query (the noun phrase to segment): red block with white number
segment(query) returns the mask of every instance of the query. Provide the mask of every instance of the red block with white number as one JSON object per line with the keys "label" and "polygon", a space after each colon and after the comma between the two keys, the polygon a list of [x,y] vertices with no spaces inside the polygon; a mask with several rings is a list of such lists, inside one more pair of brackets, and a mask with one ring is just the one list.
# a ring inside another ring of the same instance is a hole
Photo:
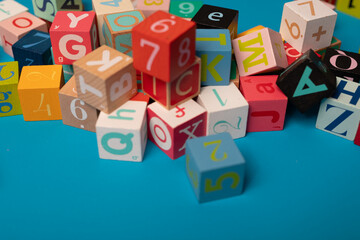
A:
{"label": "red block with white number", "polygon": [[95,12],[88,12],[80,11],[82,12],[70,11],[58,11],[50,29],[50,34],[55,64],[69,65],[83,57],[94,50],[99,46],[98,36],[96,24],[96,16]]}
{"label": "red block with white number", "polygon": [[178,158],[185,154],[185,142],[189,139],[206,135],[206,110],[193,100],[190,100],[170,110],[165,109],[158,103],[153,103],[148,106],[148,131],[149,139],[153,142],[166,154],[172,159]]}
{"label": "red block with white number", "polygon": [[3,46],[4,51],[12,57],[13,57],[12,45],[20,39],[25,35],[32,30],[37,30],[45,32],[48,32],[47,27],[45,22],[31,14],[27,12],[24,12],[17,15],[7,19],[0,21],[0,35]]}
{"label": "red block with white number", "polygon": [[247,132],[272,131],[278,131],[283,129],[288,99],[276,85],[277,75],[268,75],[266,76],[256,76],[240,77],[240,90],[249,104],[249,110]]}
{"label": "red block with white number", "polygon": [[169,82],[176,79],[195,62],[195,37],[196,25],[194,22],[188,21],[176,16],[160,11],[158,11],[133,28],[132,33],[133,56],[134,60],[134,67],[138,70],[153,76],[163,81]]}

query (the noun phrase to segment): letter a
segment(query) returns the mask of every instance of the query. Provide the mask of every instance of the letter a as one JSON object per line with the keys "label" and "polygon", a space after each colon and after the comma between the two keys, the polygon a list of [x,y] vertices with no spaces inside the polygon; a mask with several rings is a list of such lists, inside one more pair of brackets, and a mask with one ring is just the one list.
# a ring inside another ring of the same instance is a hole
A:
{"label": "letter a", "polygon": [[[310,76],[312,69],[308,66],[306,66],[305,70],[302,76],[294,93],[293,97],[297,97],[314,93],[319,92],[325,91],[328,89],[325,84],[317,85],[317,86],[311,81]],[[308,87],[304,89],[305,86],[307,86]]]}

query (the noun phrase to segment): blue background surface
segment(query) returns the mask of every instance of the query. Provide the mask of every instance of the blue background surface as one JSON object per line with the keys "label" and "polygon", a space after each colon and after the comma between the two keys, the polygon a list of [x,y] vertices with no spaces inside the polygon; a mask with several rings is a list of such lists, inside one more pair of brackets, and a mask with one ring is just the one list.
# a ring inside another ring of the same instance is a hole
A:
{"label": "blue background surface", "polygon": [[[319,130],[315,128],[316,111],[304,115],[289,107],[284,130],[280,132],[249,133],[246,137],[235,141],[247,161],[245,193],[241,196],[199,205],[186,177],[184,156],[173,161],[148,141],[144,163],[134,163],[99,159],[95,134],[65,125],[60,121],[24,122],[22,115],[0,118],[0,239],[37,239],[210,239],[360,239],[360,148],[352,142]],[[283,2],[263,0],[253,1],[225,1],[205,0],[206,3],[240,10],[239,32],[260,24],[279,31]],[[360,46],[360,20],[343,14],[339,13],[334,36],[342,40],[342,49],[357,52]],[[0,62],[13,60],[0,49]],[[88,11],[91,7],[90,0],[85,0],[85,7]],[[31,1],[20,1],[32,10]]]}

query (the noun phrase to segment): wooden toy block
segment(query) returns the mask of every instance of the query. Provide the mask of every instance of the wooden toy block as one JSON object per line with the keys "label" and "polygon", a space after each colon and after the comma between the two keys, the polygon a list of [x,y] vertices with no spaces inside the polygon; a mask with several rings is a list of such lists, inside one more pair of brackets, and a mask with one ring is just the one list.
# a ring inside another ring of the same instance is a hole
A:
{"label": "wooden toy block", "polygon": [[203,86],[210,85],[228,85],[230,80],[231,64],[232,51],[230,35],[228,29],[196,29],[196,55],[201,58],[202,63],[201,76],[201,83]]}
{"label": "wooden toy block", "polygon": [[200,90],[200,80],[201,62],[200,58],[196,58],[196,61],[178,78],[171,82],[164,82],[151,76],[147,74],[143,73],[142,88],[145,93],[164,107],[168,109],[171,109],[180,104],[186,101],[195,97],[199,94]]}
{"label": "wooden toy block", "polygon": [[277,80],[277,85],[288,98],[288,99],[300,112],[304,113],[314,106],[320,103],[323,98],[331,96],[335,90],[336,86],[336,78],[328,68],[317,56],[315,52],[310,49],[294,62],[280,74]]}
{"label": "wooden toy block", "polygon": [[62,118],[63,124],[90,131],[94,132],[97,131],[95,127],[99,112],[98,110],[87,104],[82,100],[78,98],[78,94],[76,88],[75,77],[72,77],[61,89],[59,92],[59,99],[61,108]]}
{"label": "wooden toy block", "polygon": [[14,62],[8,62],[0,63],[0,117],[8,116],[17,115],[22,113],[18,93],[19,71],[18,64],[15,60]]}
{"label": "wooden toy block", "polygon": [[360,146],[360,121],[359,124],[356,136],[355,135],[354,144],[355,144],[359,146]]}
{"label": "wooden toy block", "polygon": [[138,0],[137,3],[137,9],[141,10],[146,18],[147,18],[154,13],[159,10],[160,10],[164,12],[169,12],[170,4],[170,0]]}
{"label": "wooden toy block", "polygon": [[211,135],[229,131],[233,139],[244,137],[246,133],[249,105],[237,87],[232,83],[227,86],[211,86],[203,87],[196,101],[207,110],[207,131],[206,135]]}
{"label": "wooden toy block", "polygon": [[325,100],[321,103],[316,123],[316,128],[317,128],[343,138],[353,141],[355,138],[358,127],[360,120],[360,84],[346,80],[346,79],[337,77],[337,85],[336,92],[329,98]]}
{"label": "wooden toy block", "polygon": [[239,72],[237,68],[236,60],[232,60],[231,63],[230,81],[230,82],[234,83],[237,88],[241,87],[240,86],[240,81]]}
{"label": "wooden toy block", "polygon": [[256,26],[252,28],[238,34],[237,37],[238,38],[254,32],[256,32],[265,28],[265,27],[261,25],[257,25],[259,26]]}
{"label": "wooden toy block", "polygon": [[[296,60],[303,55],[302,53],[298,51],[294,48],[288,43],[286,43],[288,42],[284,43],[284,46],[287,58],[288,64],[289,65],[290,65]],[[315,52],[318,57],[321,58],[321,55],[319,53]]]}
{"label": "wooden toy block", "polygon": [[122,53],[107,46],[104,45],[77,61],[73,64],[76,81],[76,84],[79,98],[90,105],[109,114],[119,107],[131,98],[137,94],[136,74],[133,66],[133,62],[132,58]]}
{"label": "wooden toy block", "polygon": [[104,15],[103,35],[105,36],[105,41],[106,45],[111,47],[127,55],[132,57],[132,36],[131,32],[132,28],[138,24],[145,19],[145,18],[141,11],[136,10],[134,11],[130,11],[112,14],[108,14]]}
{"label": "wooden toy block", "polygon": [[95,12],[79,12],[59,11],[56,15],[50,30],[50,34],[55,64],[62,64],[69,65],[80,59],[97,48],[99,44],[95,16]]}
{"label": "wooden toy block", "polygon": [[155,102],[148,106],[148,125],[149,139],[153,142],[166,154],[172,159],[178,158],[185,154],[185,146],[186,140],[197,137],[204,136],[206,135],[206,110],[193,100],[188,101],[179,105],[171,110],[168,110],[162,107],[159,103]]}
{"label": "wooden toy block", "polygon": [[[333,36],[331,43],[329,47],[335,49],[340,49],[342,41]],[[315,52],[323,57],[325,53],[327,48],[323,48],[321,49],[315,50]]]}
{"label": "wooden toy block", "polygon": [[104,45],[105,43],[105,38],[103,34],[100,33],[103,33],[104,15],[107,14],[118,13],[126,11],[130,11],[134,10],[133,3],[129,0],[92,0],[92,2],[93,10],[96,12],[97,24],[99,36],[100,45]]}
{"label": "wooden toy block", "polygon": [[132,4],[135,9],[137,9],[137,4],[138,0],[131,0]]}
{"label": "wooden toy block", "polygon": [[5,0],[0,2],[0,21],[2,21],[8,18],[12,17],[21,13],[29,11],[28,10],[28,8],[22,5],[15,1],[9,0]]}
{"label": "wooden toy block", "polygon": [[143,92],[138,92],[135,96],[130,99],[132,101],[142,101],[147,103],[148,104],[149,104],[150,98],[148,95]]}
{"label": "wooden toy block", "polygon": [[334,74],[339,77],[345,78],[348,80],[360,83],[360,54],[357,53],[340,50],[329,48],[328,48],[325,53],[323,60],[323,61]]}
{"label": "wooden toy block", "polygon": [[360,1],[358,0],[337,0],[336,3],[336,9],[339,11],[357,18],[360,18]]}
{"label": "wooden toy block", "polygon": [[245,176],[245,160],[229,133],[222,133],[220,134],[197,138],[188,140],[186,143],[186,170],[189,181],[200,204],[201,203],[240,195],[243,191]]}
{"label": "wooden toy block", "polygon": [[0,38],[1,36],[4,51],[12,57],[13,57],[12,45],[20,39],[30,31],[35,29],[40,31],[47,32],[46,23],[28,12],[24,12],[19,14],[12,17],[6,19],[0,22]]}
{"label": "wooden toy block", "polygon": [[176,0],[172,0],[170,4],[170,10],[169,12],[174,15],[184,18],[193,18],[195,15],[199,10],[202,7],[203,3],[202,1],[196,1]]}
{"label": "wooden toy block", "polygon": [[293,46],[297,50],[303,53],[310,49],[321,49],[330,45],[334,30],[337,16],[337,13],[326,6],[323,2],[316,0],[299,0],[285,3],[283,11],[281,24],[280,28],[280,32],[283,38]]}
{"label": "wooden toy block", "polygon": [[24,66],[21,73],[18,89],[19,96],[25,122],[26,121],[56,120],[62,119],[58,92],[64,84],[63,74],[61,65],[47,65],[43,66]]}
{"label": "wooden toy block", "polygon": [[276,85],[277,75],[269,75],[265,76],[256,76],[240,77],[240,90],[245,98],[249,105],[249,115],[247,125],[247,132],[274,131],[278,131],[283,129],[287,105],[287,98]]}
{"label": "wooden toy block", "polygon": [[99,155],[101,159],[121,160],[125,161],[142,162],[147,142],[147,117],[146,113],[147,103],[139,101],[128,101],[110,114],[107,114],[103,112],[100,113],[96,126],[96,132],[98,145]]}
{"label": "wooden toy block", "polygon": [[51,50],[51,46],[50,35],[47,33],[36,30],[32,30],[23,37],[12,46],[12,49],[15,61],[18,61],[19,65],[20,72],[23,66],[40,65],[49,65],[53,63]]}
{"label": "wooden toy block", "polygon": [[330,8],[330,9],[335,10],[335,5],[329,2],[325,1],[323,1],[324,5],[325,5]]}
{"label": "wooden toy block", "polygon": [[158,11],[133,28],[132,33],[134,63],[134,67],[138,70],[153,76],[165,82],[169,82],[176,79],[194,63],[195,59],[195,34],[196,28],[194,23],[173,15],[160,11]]}
{"label": "wooden toy block", "polygon": [[278,33],[268,28],[264,28],[255,32],[250,33],[241,37],[237,38],[232,41],[234,52],[236,59],[239,71],[240,76],[247,76],[266,72],[270,72],[274,71],[279,70],[288,66],[285,49],[283,44],[281,35]]}
{"label": "wooden toy block", "polygon": [[204,29],[213,28],[222,29],[228,29],[232,40],[236,38],[238,31],[238,18],[239,12],[236,10],[215,6],[204,4],[198,11],[192,19],[192,21],[196,23],[198,29],[206,28]]}

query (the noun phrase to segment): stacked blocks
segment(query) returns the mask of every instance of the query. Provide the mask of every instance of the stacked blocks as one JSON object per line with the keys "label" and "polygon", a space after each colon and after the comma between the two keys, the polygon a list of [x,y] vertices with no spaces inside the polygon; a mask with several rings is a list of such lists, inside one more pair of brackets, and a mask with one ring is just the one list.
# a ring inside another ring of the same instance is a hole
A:
{"label": "stacked blocks", "polygon": [[360,19],[360,2],[357,0],[337,0],[336,3],[336,9],[339,11],[344,13],[355,17]]}
{"label": "stacked blocks", "polygon": [[14,62],[10,62],[0,63],[0,117],[8,116],[17,115],[22,113],[18,93],[19,71],[18,64],[15,60]]}
{"label": "stacked blocks", "polygon": [[224,132],[229,132],[233,139],[244,137],[246,133],[246,129],[247,123],[249,106],[247,102],[236,86],[232,83],[227,86],[211,86],[203,87],[198,97],[197,102],[207,110],[207,135],[217,134]]}
{"label": "stacked blocks", "polygon": [[244,158],[228,132],[189,140],[186,143],[186,165],[187,175],[197,198],[200,203],[211,201],[234,196],[240,195],[243,190],[245,175],[245,162]]}
{"label": "stacked blocks", "polygon": [[240,89],[249,105],[249,114],[247,126],[247,132],[272,131],[278,131],[283,129],[287,105],[287,98],[276,85],[277,75],[270,75],[266,76],[258,76],[240,77]]}
{"label": "stacked blocks", "polygon": [[170,4],[170,0],[138,0],[137,5],[137,9],[141,10],[144,14],[145,17],[147,18],[154,13],[159,10],[165,12],[169,12]]}
{"label": "stacked blocks", "polygon": [[170,4],[170,8],[169,13],[186,19],[190,19],[194,17],[195,15],[199,10],[202,7],[203,3],[202,1],[192,1],[176,0],[172,0]]}
{"label": "stacked blocks", "polygon": [[53,22],[55,16],[58,11],[83,11],[83,5],[81,0],[32,0],[33,8],[34,9],[34,13],[36,16],[41,18],[50,22]]}

